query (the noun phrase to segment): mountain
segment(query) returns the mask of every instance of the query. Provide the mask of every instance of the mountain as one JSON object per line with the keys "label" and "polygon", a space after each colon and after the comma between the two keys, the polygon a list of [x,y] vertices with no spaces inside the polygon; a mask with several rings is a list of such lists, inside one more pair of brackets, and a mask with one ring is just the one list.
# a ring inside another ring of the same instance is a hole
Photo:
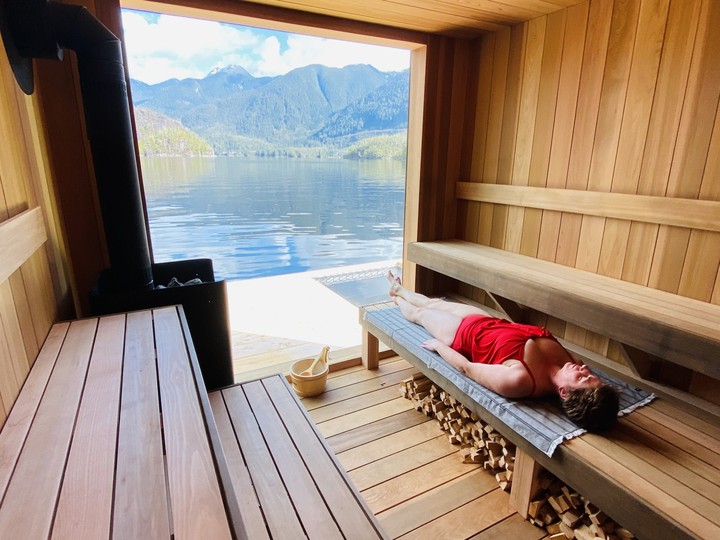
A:
{"label": "mountain", "polygon": [[216,153],[245,153],[255,139],[267,150],[267,145],[286,148],[345,145],[376,133],[394,133],[407,128],[408,72],[384,73],[368,65],[357,65],[338,68],[310,65],[276,77],[254,77],[241,67],[233,66],[213,71],[203,79],[170,80],[154,85],[131,80],[134,105],[156,111],[176,120],[212,145]]}
{"label": "mountain", "polygon": [[388,74],[386,83],[333,115],[326,121],[324,126],[313,135],[313,139],[325,142],[331,139],[367,132],[407,129],[408,121],[408,106],[409,84],[408,71]]}

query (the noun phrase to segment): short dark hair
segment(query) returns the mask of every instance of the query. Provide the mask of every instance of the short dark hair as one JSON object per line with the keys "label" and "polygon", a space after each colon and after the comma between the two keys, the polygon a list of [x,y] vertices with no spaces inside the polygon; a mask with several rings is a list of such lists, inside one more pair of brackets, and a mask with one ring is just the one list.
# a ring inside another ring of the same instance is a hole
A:
{"label": "short dark hair", "polygon": [[562,408],[567,416],[580,427],[592,432],[604,432],[615,424],[619,408],[619,400],[617,391],[611,385],[603,384],[593,388],[576,389],[569,391],[568,395],[562,402]]}

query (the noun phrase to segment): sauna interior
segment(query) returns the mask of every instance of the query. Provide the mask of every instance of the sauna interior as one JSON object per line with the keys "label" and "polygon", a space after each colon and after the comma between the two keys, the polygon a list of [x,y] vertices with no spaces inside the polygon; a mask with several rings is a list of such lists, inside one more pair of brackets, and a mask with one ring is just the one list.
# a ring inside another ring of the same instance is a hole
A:
{"label": "sauna interior", "polygon": [[[77,0],[120,37],[120,7],[127,7],[310,32],[330,37],[353,34],[371,43],[398,44],[412,50],[405,242],[459,239],[529,256],[716,305],[720,303],[720,4],[715,0],[493,0],[462,2],[434,0],[384,0],[210,1]],[[81,102],[75,54],[66,50],[63,60],[34,59],[34,93],[25,94],[16,80],[4,45],[0,45],[0,248],[0,419],[5,420],[54,322],[90,315],[88,292],[109,261]],[[713,408],[719,406],[718,380],[708,373],[657,360],[648,378],[687,394],[689,400]],[[489,301],[482,291],[449,280],[403,260],[405,284],[427,294],[454,292],[481,302]],[[627,362],[612,340],[554,317],[541,319],[556,334],[622,364]],[[720,361],[718,357],[702,359],[709,365]]]}

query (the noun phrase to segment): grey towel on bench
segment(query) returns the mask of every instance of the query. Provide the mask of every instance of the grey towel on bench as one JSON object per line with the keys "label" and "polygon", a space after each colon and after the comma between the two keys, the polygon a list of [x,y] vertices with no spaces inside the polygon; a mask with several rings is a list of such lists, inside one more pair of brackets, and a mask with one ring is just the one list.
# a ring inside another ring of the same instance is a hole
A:
{"label": "grey towel on bench", "polygon": [[[450,381],[462,392],[471,398],[490,413],[499,418],[510,428],[551,458],[556,447],[562,442],[585,432],[569,420],[558,406],[550,399],[525,399],[521,400],[504,398],[463,375],[434,352],[423,348],[420,344],[432,337],[423,327],[409,322],[404,318],[397,307],[364,312],[365,319],[385,332],[433,370],[437,372]],[[624,415],[650,402],[655,396],[596,370],[592,370],[595,374],[618,389],[620,396],[620,415]]]}

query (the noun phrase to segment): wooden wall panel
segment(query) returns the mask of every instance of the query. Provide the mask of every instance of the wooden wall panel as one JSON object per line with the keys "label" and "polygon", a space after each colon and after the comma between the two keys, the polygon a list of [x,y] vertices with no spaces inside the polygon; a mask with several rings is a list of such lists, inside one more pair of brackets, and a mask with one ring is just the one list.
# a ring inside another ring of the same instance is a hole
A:
{"label": "wooden wall panel", "polygon": [[[58,316],[61,290],[67,291],[52,277],[63,275],[51,261],[55,258],[50,254],[57,246],[48,242],[38,240],[38,228],[45,229],[47,216],[54,214],[47,206],[47,195],[52,191],[47,185],[46,169],[41,165],[46,160],[36,124],[37,119],[34,99],[24,95],[15,81],[2,42],[0,42],[0,147],[0,226],[7,224],[11,234],[4,235],[2,259],[6,267],[13,265],[4,275],[0,284],[0,424],[4,421],[51,326]],[[19,233],[10,224],[24,212],[33,210],[24,216],[32,217],[32,222],[23,226]]]}
{"label": "wooden wall panel", "polygon": [[[707,226],[682,221],[679,214],[657,215],[649,220],[643,196],[677,200],[720,201],[720,39],[720,3],[713,0],[592,0],[514,27],[509,34],[498,32],[481,40],[475,108],[478,112],[472,154],[465,157],[472,162],[470,177],[457,184],[460,200],[467,196],[472,217],[458,216],[464,222],[463,239],[533,256],[712,303],[720,304],[720,212],[704,214]],[[592,192],[623,194],[637,213],[624,216],[551,208],[507,200],[493,202],[491,197],[464,195],[462,185],[498,184],[567,190],[572,202],[573,193]],[[568,325],[565,337],[620,358],[613,344]],[[676,212],[674,204],[659,212]]]}
{"label": "wooden wall panel", "polygon": [[[471,160],[471,177],[462,181],[710,200],[719,200],[717,117],[720,97],[720,64],[712,60],[720,56],[720,32],[719,3],[708,0],[593,0],[514,27],[510,34],[499,32],[482,40],[475,107],[479,111]],[[472,218],[465,221],[465,238],[476,241],[712,302],[717,280],[717,232],[624,219],[474,201]],[[467,226],[477,223],[478,231]]]}

